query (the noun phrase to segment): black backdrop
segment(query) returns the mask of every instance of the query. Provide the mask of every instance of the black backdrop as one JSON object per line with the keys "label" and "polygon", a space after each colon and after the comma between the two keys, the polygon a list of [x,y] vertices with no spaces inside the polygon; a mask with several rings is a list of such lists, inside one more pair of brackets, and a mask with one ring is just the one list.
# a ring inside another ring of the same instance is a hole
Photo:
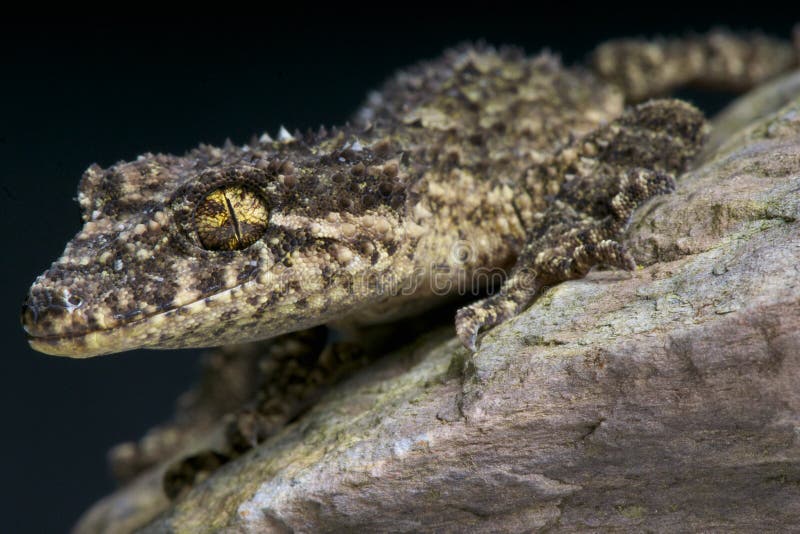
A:
{"label": "black backdrop", "polygon": [[[579,61],[599,40],[626,35],[701,31],[720,24],[735,28],[759,27],[777,35],[789,36],[793,14],[774,10],[760,18],[751,14],[676,11],[654,15],[603,4],[583,17],[580,5],[566,1],[544,13],[498,5],[494,10],[462,7],[434,14],[405,4],[387,3],[369,16],[344,12],[355,7],[342,2],[330,9],[198,19],[188,17],[4,19],[0,28],[0,180],[0,200],[2,268],[0,387],[0,514],[3,532],[64,532],[91,503],[114,487],[105,469],[104,453],[113,443],[138,437],[149,427],[169,416],[176,394],[186,389],[196,375],[197,352],[136,351],[112,357],[75,361],[44,356],[29,350],[18,322],[19,305],[31,281],[59,255],[65,242],[79,229],[79,212],[73,199],[80,174],[93,161],[105,166],[150,151],[181,153],[202,141],[220,145],[228,136],[238,144],[265,130],[274,134],[282,123],[291,129],[343,123],[368,91],[398,67],[438,54],[445,46],[468,40],[518,44],[531,53],[546,47],[560,52],[567,63]],[[711,111],[725,102],[700,94],[687,94]]]}

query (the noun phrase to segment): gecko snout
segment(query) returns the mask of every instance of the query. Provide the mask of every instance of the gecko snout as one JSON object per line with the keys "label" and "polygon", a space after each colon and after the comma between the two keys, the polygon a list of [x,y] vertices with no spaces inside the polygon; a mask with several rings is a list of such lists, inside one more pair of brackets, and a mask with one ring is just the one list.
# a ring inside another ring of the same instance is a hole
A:
{"label": "gecko snout", "polygon": [[21,321],[26,332],[30,337],[43,338],[79,334],[88,330],[89,326],[81,315],[74,312],[83,306],[83,298],[79,295],[72,293],[68,289],[56,290],[41,288],[34,285],[23,302],[22,306]]}

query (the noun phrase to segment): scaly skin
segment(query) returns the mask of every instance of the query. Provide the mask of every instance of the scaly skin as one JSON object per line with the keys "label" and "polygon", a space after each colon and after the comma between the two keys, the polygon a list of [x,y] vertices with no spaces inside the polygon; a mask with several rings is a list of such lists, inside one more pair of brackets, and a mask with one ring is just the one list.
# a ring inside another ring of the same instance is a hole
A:
{"label": "scaly skin", "polygon": [[789,45],[759,36],[741,37],[714,33],[686,40],[611,43],[599,48],[594,60],[599,75],[583,68],[566,68],[548,53],[526,59],[518,50],[462,47],[396,75],[381,91],[371,95],[349,125],[328,131],[263,138],[246,146],[200,147],[183,156],[147,154],[107,169],[91,166],[84,175],[77,193],[85,224],[56,262],[34,282],[24,306],[23,322],[33,348],[48,354],[85,357],[138,348],[203,347],[257,340],[325,323],[362,324],[388,321],[427,308],[499,274],[509,276],[499,293],[459,310],[455,328],[465,345],[474,350],[479,330],[510,318],[529,305],[541,286],[581,276],[598,262],[632,270],[633,260],[618,241],[634,209],[653,195],[668,192],[701,145],[706,126],[700,111],[677,100],[656,100],[624,111],[626,101],[640,101],[686,82],[747,86],[788,68],[796,59]]}

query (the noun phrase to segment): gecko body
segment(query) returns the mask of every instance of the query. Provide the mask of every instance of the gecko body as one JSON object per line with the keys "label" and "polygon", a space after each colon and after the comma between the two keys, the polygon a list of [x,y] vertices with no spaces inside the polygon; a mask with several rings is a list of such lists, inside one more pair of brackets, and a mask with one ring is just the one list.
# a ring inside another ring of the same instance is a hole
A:
{"label": "gecko body", "polygon": [[550,53],[527,57],[517,49],[464,46],[398,73],[369,99],[346,126],[302,134],[282,130],[274,139],[266,135],[243,146],[201,146],[182,156],[150,154],[103,169],[93,164],[84,174],[77,194],[85,223],[58,260],[34,282],[23,307],[22,321],[32,347],[48,354],[85,357],[138,348],[203,347],[257,340],[325,323],[360,325],[388,321],[437,305],[456,294],[478,290],[489,280],[502,280],[499,291],[458,310],[455,329],[466,347],[475,350],[479,332],[512,317],[530,304],[542,287],[584,275],[596,263],[631,270],[635,263],[619,241],[634,209],[653,196],[669,192],[700,147],[707,128],[701,112],[679,100],[654,100],[631,106],[679,85],[694,82],[742,88],[787,69],[796,60],[789,44],[763,37],[715,33],[686,40],[620,41],[599,48],[592,68],[566,68]]}

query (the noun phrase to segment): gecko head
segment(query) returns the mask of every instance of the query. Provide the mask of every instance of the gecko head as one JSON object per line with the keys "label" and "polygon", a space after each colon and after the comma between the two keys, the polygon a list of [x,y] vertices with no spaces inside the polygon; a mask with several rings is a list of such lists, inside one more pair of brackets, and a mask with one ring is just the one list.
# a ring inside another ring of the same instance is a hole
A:
{"label": "gecko head", "polygon": [[266,338],[329,321],[372,299],[381,299],[374,277],[379,272],[395,273],[399,256],[407,259],[410,243],[402,222],[407,190],[397,160],[362,147],[358,152],[341,146],[331,148],[295,142],[251,146],[247,149],[201,147],[183,157],[150,155],[105,169],[93,165],[85,172],[77,194],[85,225],[67,245],[63,255],[33,283],[23,306],[22,321],[32,347],[47,354],[84,357],[140,348],[174,348],[214,346]]}

